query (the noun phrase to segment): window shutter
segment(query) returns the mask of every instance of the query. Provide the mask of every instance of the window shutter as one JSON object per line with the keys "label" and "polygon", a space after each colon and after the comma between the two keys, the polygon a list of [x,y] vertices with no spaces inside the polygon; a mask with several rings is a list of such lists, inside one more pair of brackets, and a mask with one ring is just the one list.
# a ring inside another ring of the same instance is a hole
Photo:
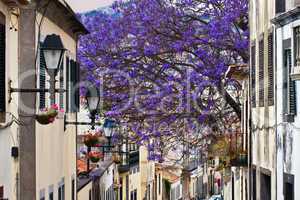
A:
{"label": "window shutter", "polygon": [[[61,62],[60,70],[59,81],[60,85],[60,89],[64,89],[64,61]],[[60,109],[64,109],[64,93],[59,93],[59,105]]]}
{"label": "window shutter", "polygon": [[0,116],[0,122],[4,122],[5,121],[6,103],[6,77],[5,54],[6,45],[5,42],[6,38],[5,31],[5,25],[1,24],[0,25],[0,113],[2,113]]}
{"label": "window shutter", "polygon": [[288,60],[288,67],[289,71],[288,76],[289,83],[288,81],[289,99],[289,114],[297,115],[296,114],[296,88],[295,81],[292,81],[289,75],[291,71],[292,67],[292,56],[291,51],[287,51],[289,52],[287,56]]}
{"label": "window shutter", "polygon": [[273,54],[273,33],[270,33],[268,39],[268,104],[269,106],[273,106],[274,104],[274,75]]}
{"label": "window shutter", "polygon": [[71,92],[70,87],[70,62],[69,57],[66,57],[66,88],[67,92],[66,95],[67,93],[66,98],[66,112],[69,112],[70,110],[70,106],[69,102],[71,98],[70,97],[71,93],[69,92]]}
{"label": "window shutter", "polygon": [[71,76],[71,89],[70,94],[72,95],[70,101],[71,99],[71,112],[78,112],[79,110],[79,86],[78,88],[79,80],[79,65],[73,60],[71,60],[70,62],[71,68],[70,66]]}
{"label": "window shutter", "polygon": [[252,96],[251,95],[252,107],[255,108],[256,106],[256,47],[254,44],[251,48],[251,77],[252,90],[251,94]]}
{"label": "window shutter", "polygon": [[4,186],[0,186],[0,199],[4,198]]}
{"label": "window shutter", "polygon": [[[39,82],[39,86],[41,89],[45,89],[46,87],[46,64],[44,56],[44,55],[40,50],[40,67]],[[40,102],[40,109],[46,108],[45,107],[45,99],[46,95],[45,92],[40,92],[40,97],[39,95],[40,99],[39,98]]]}
{"label": "window shutter", "polygon": [[262,107],[264,106],[264,41],[263,39],[259,41],[259,106]]}
{"label": "window shutter", "polygon": [[75,95],[75,101],[76,111],[79,112],[80,104],[80,90],[79,86],[80,82],[80,66],[78,62],[75,62],[75,66],[76,80],[75,84],[76,88]]}
{"label": "window shutter", "polygon": [[71,106],[70,110],[71,112],[75,112],[74,94],[75,76],[74,63],[74,61],[72,60],[70,60],[70,78],[71,80],[70,85],[71,83],[70,90],[70,105],[71,103],[70,107]]}
{"label": "window shutter", "polygon": [[[283,75],[283,96],[288,97],[289,93],[287,88],[288,88],[289,73],[288,67],[289,69],[290,63],[291,61],[289,60],[291,53],[291,49],[285,49],[284,54],[284,63],[282,77]],[[288,114],[288,99],[290,98],[283,98],[283,112],[284,114]]]}
{"label": "window shutter", "polygon": [[275,7],[276,11],[275,10],[276,14],[280,13],[285,12],[286,2],[286,0],[276,0],[275,5],[276,3]]}

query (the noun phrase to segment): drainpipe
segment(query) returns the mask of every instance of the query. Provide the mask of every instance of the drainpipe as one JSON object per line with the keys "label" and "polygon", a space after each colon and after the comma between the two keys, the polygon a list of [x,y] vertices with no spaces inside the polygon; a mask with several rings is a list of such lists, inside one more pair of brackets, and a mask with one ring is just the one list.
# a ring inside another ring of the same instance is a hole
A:
{"label": "drainpipe", "polygon": [[[247,118],[249,127],[247,131],[248,133],[248,173],[249,179],[248,177],[249,183],[249,187],[248,185],[249,190],[248,195],[249,193],[249,200],[252,200],[252,193],[253,189],[252,180],[253,177],[252,172],[252,73],[250,73],[250,75],[248,79],[248,98],[249,106],[248,108],[249,110]],[[252,69],[251,67],[251,69],[250,72]]]}
{"label": "drainpipe", "polygon": [[275,71],[274,76],[275,89],[274,92],[274,98],[275,116],[275,150],[276,148],[275,155],[275,162],[276,160],[275,167],[275,188],[276,192],[275,199],[277,199],[277,191],[278,183],[277,179],[278,175],[277,168],[277,154],[278,146],[277,139],[278,141],[277,135],[278,131],[277,130],[277,83],[277,75],[275,75],[277,71],[277,64],[276,60],[277,56],[277,40],[276,27],[277,26],[273,25],[274,34],[273,45],[274,43],[273,50],[273,54],[275,54],[275,56],[273,56],[274,70]]}

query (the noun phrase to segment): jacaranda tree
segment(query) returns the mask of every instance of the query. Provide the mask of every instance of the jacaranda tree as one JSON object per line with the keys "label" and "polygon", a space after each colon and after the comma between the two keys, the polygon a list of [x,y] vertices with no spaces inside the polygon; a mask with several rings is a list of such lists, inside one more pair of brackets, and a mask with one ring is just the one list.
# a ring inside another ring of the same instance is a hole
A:
{"label": "jacaranda tree", "polygon": [[[125,2],[119,1],[113,4],[111,13],[97,11],[80,17],[91,33],[81,38],[79,49],[79,57],[86,80],[93,82],[101,88],[102,105],[101,112],[104,116],[116,119],[129,129],[131,138],[137,142],[145,144],[151,152],[150,158],[160,160],[170,149],[174,150],[181,146],[189,146],[190,150],[196,148],[204,148],[202,139],[214,134],[229,132],[233,123],[238,123],[241,117],[241,112],[238,93],[240,89],[239,83],[226,75],[229,66],[248,63],[248,45],[249,41],[248,22],[248,0],[130,0]],[[186,153],[186,148],[180,148]]]}

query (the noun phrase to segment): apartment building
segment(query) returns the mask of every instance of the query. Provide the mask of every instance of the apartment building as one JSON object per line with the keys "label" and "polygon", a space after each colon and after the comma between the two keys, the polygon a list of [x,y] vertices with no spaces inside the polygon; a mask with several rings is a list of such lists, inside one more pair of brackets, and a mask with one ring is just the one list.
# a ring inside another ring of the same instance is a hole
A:
{"label": "apartment building", "polygon": [[[61,0],[45,1],[30,1],[4,0],[0,2],[1,20],[1,37],[0,92],[0,111],[1,115],[0,136],[0,190],[1,198],[13,200],[18,199],[27,200],[76,199],[76,126],[64,126],[64,117],[75,121],[79,103],[79,95],[73,93],[75,85],[78,81],[79,66],[76,62],[78,36],[88,32],[79,21],[74,13],[65,1]],[[57,71],[55,89],[69,90],[58,93],[52,98],[49,94],[49,84],[50,74],[46,73],[48,67],[45,56],[40,50],[45,40],[49,36],[59,37],[65,51]],[[37,117],[43,109],[47,108],[56,103],[61,111],[53,123],[43,124],[37,121]]]}
{"label": "apartment building", "polygon": [[300,31],[300,22],[299,18],[300,14],[300,1],[284,0],[286,1],[276,1],[277,8],[275,9],[276,15],[272,20],[275,30],[275,39],[276,55],[275,59],[276,73],[276,110],[277,112],[276,116],[277,124],[276,128],[277,138],[277,163],[276,167],[277,171],[277,200],[294,200],[300,198],[299,183],[300,173],[299,175],[300,160],[296,154],[299,152],[298,145],[300,141],[299,134],[299,102],[300,98],[299,94],[299,67],[300,53],[299,49],[300,45],[300,39],[299,35]]}
{"label": "apartment building", "polygon": [[251,199],[266,200],[276,199],[276,154],[277,148],[276,131],[274,128],[276,125],[276,114],[275,97],[274,93],[275,89],[274,64],[274,28],[271,21],[275,16],[275,2],[272,0],[251,0],[250,3],[249,15],[250,33],[250,54],[251,96],[251,136],[250,134],[251,142],[251,158],[252,164],[251,169],[251,184],[252,188],[249,192]]}

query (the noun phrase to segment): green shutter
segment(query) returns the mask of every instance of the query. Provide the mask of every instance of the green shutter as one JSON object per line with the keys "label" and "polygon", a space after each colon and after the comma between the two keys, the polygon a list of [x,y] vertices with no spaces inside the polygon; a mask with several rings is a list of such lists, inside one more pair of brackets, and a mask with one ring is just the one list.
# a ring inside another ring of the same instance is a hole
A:
{"label": "green shutter", "polygon": [[[39,86],[41,89],[45,89],[46,87],[46,64],[44,56],[44,55],[40,50],[40,63],[39,68],[40,66],[39,75]],[[39,98],[40,104],[39,104],[40,109],[46,108],[44,107],[46,106],[45,103],[46,100],[45,99],[46,95],[45,92],[40,92]]]}

